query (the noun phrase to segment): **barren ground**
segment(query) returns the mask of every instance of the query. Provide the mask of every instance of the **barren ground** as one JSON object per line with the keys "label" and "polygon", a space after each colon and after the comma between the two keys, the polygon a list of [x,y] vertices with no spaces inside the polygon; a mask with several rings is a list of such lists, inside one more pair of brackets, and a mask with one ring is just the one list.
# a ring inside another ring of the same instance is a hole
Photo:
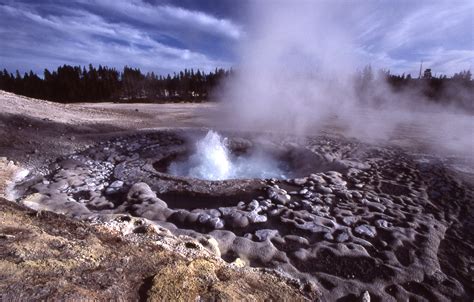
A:
{"label": "barren ground", "polygon": [[[461,141],[442,131],[442,123],[425,130],[426,123],[408,123],[400,126],[380,146],[342,138],[340,134],[352,136],[343,125],[329,122],[323,126],[325,135],[307,142],[307,148],[316,154],[329,155],[344,166],[340,173],[332,171],[332,164],[324,171],[304,178],[287,181],[237,182],[236,191],[240,185],[259,186],[264,196],[255,195],[244,202],[229,201],[224,205],[189,206],[184,203],[165,204],[154,194],[160,192],[167,203],[165,191],[188,186],[194,190],[232,190],[232,183],[211,184],[192,180],[174,179],[150,168],[159,156],[173,155],[181,139],[179,131],[197,131],[201,128],[224,128],[221,122],[212,118],[219,109],[214,104],[81,104],[65,105],[27,98],[0,91],[0,197],[16,199],[11,183],[26,169],[32,174],[45,175],[31,180],[29,185],[37,191],[21,202],[37,209],[39,213],[1,199],[0,243],[2,250],[0,291],[11,297],[37,298],[58,297],[111,299],[116,294],[129,299],[174,297],[187,300],[199,297],[206,299],[258,299],[295,300],[299,299],[354,300],[367,298],[366,289],[373,300],[445,301],[455,299],[470,301],[473,293],[472,280],[473,158],[469,148],[473,143],[465,133],[473,123],[468,120]],[[122,202],[116,206],[102,194],[96,180],[105,172],[124,183],[123,191],[116,195]],[[306,281],[299,282],[271,273],[239,267],[244,262],[235,255],[249,258],[244,261],[256,267],[283,268],[283,272]],[[199,224],[195,217],[213,212],[226,224],[225,228]],[[97,221],[93,226],[60,215],[41,212],[50,209],[73,217],[87,212],[88,220]],[[98,196],[81,197],[82,186],[91,180]],[[42,170],[52,162],[59,168],[55,171]],[[141,265],[123,265],[122,257],[134,264],[146,259]],[[92,213],[106,213],[105,218],[94,220]],[[173,233],[148,221],[158,221]],[[67,201],[77,195],[77,203]],[[145,181],[149,186],[133,185]],[[181,234],[207,239],[192,239]],[[227,264],[217,256],[221,257],[234,264]],[[135,218],[121,213],[132,213]]]}
{"label": "barren ground", "polygon": [[206,242],[197,243],[186,237],[179,238],[150,226],[141,220],[120,219],[111,221],[107,226],[93,226],[48,212],[36,212],[8,201],[4,197],[14,198],[11,194],[12,182],[22,169],[34,169],[62,155],[73,153],[90,145],[123,133],[148,128],[205,126],[203,112],[211,106],[206,104],[123,105],[115,104],[87,104],[65,105],[27,98],[0,91],[0,299],[4,301],[17,300],[68,299],[109,300],[114,299],[159,301],[164,300],[194,300],[199,297],[205,300],[312,300],[318,297],[317,289],[276,274],[244,267],[239,263],[229,265],[215,255],[215,248],[205,248]]}

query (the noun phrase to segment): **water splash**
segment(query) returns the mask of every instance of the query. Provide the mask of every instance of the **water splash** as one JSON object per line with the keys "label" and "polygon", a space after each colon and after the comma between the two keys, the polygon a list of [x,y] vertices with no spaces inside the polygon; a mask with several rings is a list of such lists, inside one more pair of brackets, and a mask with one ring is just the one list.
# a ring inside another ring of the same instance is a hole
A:
{"label": "water splash", "polygon": [[196,152],[185,161],[172,163],[169,167],[169,173],[174,175],[190,177],[209,180],[219,180],[249,178],[286,178],[284,174],[279,167],[278,161],[261,152],[256,152],[249,156],[241,156],[239,157],[233,156],[226,146],[227,142],[227,138],[222,138],[217,132],[210,130],[205,137],[196,143]]}
{"label": "water splash", "polygon": [[191,168],[189,172],[190,176],[207,179],[216,179],[216,180],[229,178],[232,172],[232,164],[229,157],[229,153],[227,148],[225,145],[225,137],[223,140],[215,131],[209,131],[203,139],[197,142],[197,152],[192,156],[191,161],[197,163],[197,165]]}

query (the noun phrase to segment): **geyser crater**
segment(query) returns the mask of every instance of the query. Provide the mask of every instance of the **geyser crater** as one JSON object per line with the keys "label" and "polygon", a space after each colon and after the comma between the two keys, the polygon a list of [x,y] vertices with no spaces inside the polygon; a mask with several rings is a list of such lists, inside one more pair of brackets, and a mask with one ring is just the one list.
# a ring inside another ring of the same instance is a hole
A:
{"label": "geyser crater", "polygon": [[152,166],[159,172],[174,176],[212,181],[247,179],[287,179],[304,175],[315,171],[328,164],[325,159],[310,151],[303,148],[278,146],[269,142],[259,141],[252,141],[247,139],[226,137],[221,135],[211,129],[206,135],[189,146],[184,151],[171,154],[155,162]]}
{"label": "geyser crater", "polygon": [[[438,162],[423,161],[414,155],[396,149],[364,144],[337,137],[324,136],[301,138],[276,134],[222,132],[222,137],[212,133],[176,130],[158,131],[121,136],[98,144],[78,153],[59,158],[51,164],[46,175],[33,173],[14,188],[25,198],[19,202],[39,210],[47,210],[93,221],[113,219],[127,215],[145,218],[177,235],[189,236],[199,240],[212,236],[217,241],[223,260],[233,261],[237,258],[248,260],[249,265],[280,269],[296,278],[308,278],[320,283],[320,289],[330,296],[337,292],[342,296],[367,290],[380,296],[378,300],[390,300],[385,288],[398,284],[416,284],[437,296],[452,291],[451,297],[437,300],[452,300],[465,294],[459,280],[468,280],[468,274],[459,278],[447,277],[444,288],[428,279],[421,282],[413,272],[434,272],[444,265],[454,267],[449,250],[459,238],[446,236],[446,230],[454,226],[449,236],[454,236],[468,225],[470,215],[460,215],[472,199],[472,188],[464,185]],[[266,157],[273,160],[286,180],[253,178],[214,180],[199,179],[188,171],[208,171],[199,165],[206,164],[226,177],[231,177],[228,168],[234,169],[241,157],[257,167],[250,159],[258,150]],[[170,175],[173,165],[186,164],[185,176]],[[470,246],[455,250],[465,259],[470,255]],[[214,166],[216,158],[227,161],[229,166]],[[407,300],[405,295],[396,300]]]}
{"label": "geyser crater", "polygon": [[[196,144],[194,153],[183,161],[175,161],[171,162],[168,168],[168,173],[177,176],[184,176],[208,180],[219,180],[249,178],[287,178],[283,163],[274,158],[271,154],[266,154],[261,150],[257,150],[253,152],[249,152],[248,148],[244,148],[236,149],[234,153],[227,137],[222,137],[216,132],[211,130],[202,138]],[[238,155],[239,151],[244,154]]]}

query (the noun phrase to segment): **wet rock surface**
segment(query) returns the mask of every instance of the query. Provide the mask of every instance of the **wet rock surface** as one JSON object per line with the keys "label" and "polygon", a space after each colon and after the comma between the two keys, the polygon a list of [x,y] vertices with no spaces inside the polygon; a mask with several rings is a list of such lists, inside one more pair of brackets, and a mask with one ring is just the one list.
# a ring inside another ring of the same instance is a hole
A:
{"label": "wet rock surface", "polygon": [[[84,219],[92,219],[99,216],[127,214],[148,219],[178,235],[187,235],[200,240],[209,235],[215,238],[222,258],[230,263],[239,259],[251,266],[277,269],[301,280],[310,280],[318,285],[324,297],[331,300],[368,296],[374,301],[395,301],[406,300],[429,301],[468,300],[472,297],[472,254],[473,188],[455,177],[440,162],[423,160],[397,149],[376,147],[334,137],[294,138],[268,137],[267,143],[298,172],[287,179],[254,179],[210,181],[168,175],[165,170],[169,162],[190,151],[186,133],[178,131],[164,131],[121,137],[95,145],[82,152],[58,159],[44,175],[32,175],[16,188],[27,197],[21,201],[29,207],[40,210],[49,210]],[[235,137],[230,141],[244,149],[252,144],[252,136]],[[207,266],[197,263],[196,267],[205,271]]]}

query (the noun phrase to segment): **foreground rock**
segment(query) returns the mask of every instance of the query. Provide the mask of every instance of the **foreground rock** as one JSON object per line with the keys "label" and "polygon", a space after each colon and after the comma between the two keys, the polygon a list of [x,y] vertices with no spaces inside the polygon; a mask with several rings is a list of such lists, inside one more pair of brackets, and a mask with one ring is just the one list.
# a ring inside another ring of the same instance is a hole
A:
{"label": "foreground rock", "polygon": [[[150,298],[192,300],[198,296],[203,299],[261,299],[266,298],[297,299],[299,291],[276,277],[258,271],[240,270],[235,267],[243,264],[278,269],[302,280],[313,280],[317,286],[308,284],[304,287],[310,291],[316,287],[326,301],[472,301],[474,290],[472,277],[474,246],[471,226],[474,219],[474,178],[472,158],[430,156],[424,150],[425,136],[402,133],[404,150],[367,145],[333,136],[311,139],[303,145],[299,141],[285,157],[299,173],[291,180],[248,180],[211,182],[167,175],[167,165],[174,155],[186,155],[180,130],[173,127],[206,127],[221,129],[187,105],[154,105],[123,104],[61,105],[17,96],[0,91],[0,157],[8,157],[0,167],[0,196],[18,200],[31,207],[104,223],[104,227],[92,227],[45,212],[29,212],[11,205],[0,207],[0,300],[21,300],[59,298],[111,299],[117,297],[134,300]],[[14,179],[19,180],[19,166],[29,169],[29,176],[13,190]],[[234,141],[236,151],[241,152],[250,141]],[[233,265],[227,266],[214,257],[219,255]],[[170,131],[157,133],[156,127],[171,127]],[[196,236],[183,242],[178,235]],[[452,170],[464,177],[451,175]],[[228,280],[227,270],[233,272]],[[254,294],[261,289],[265,294]]]}
{"label": "foreground rock", "polygon": [[[469,299],[473,292],[469,265],[474,245],[469,235],[473,214],[473,187],[459,178],[436,159],[428,159],[396,149],[362,144],[346,139],[321,136],[293,142],[293,138],[279,139],[267,138],[276,144],[273,150],[287,149],[287,162],[298,168],[294,157],[308,159],[305,166],[315,172],[295,179],[243,179],[209,181],[166,174],[169,158],[178,158],[187,148],[183,131],[173,130],[135,134],[101,142],[79,153],[59,158],[49,166],[49,173],[29,177],[16,187],[25,193],[21,203],[37,210],[46,210],[92,221],[116,215],[125,215],[148,220],[169,230],[176,236],[183,235],[206,241],[206,236],[214,238],[213,250],[228,262],[242,261],[251,266],[279,270],[299,280],[309,280],[316,284],[324,300],[353,299],[367,292],[374,301],[459,301]],[[191,277],[195,271],[209,271],[206,265],[197,263],[188,269]],[[219,278],[209,272],[207,281]]]}
{"label": "foreground rock", "polygon": [[[98,225],[94,226],[49,212],[37,212],[0,198],[0,301],[16,300],[67,299],[107,300],[119,298],[125,300],[194,300],[198,299],[211,300],[262,300],[267,299],[293,301],[313,300],[317,298],[315,291],[308,285],[305,293],[295,281],[290,285],[289,280],[271,273],[249,268],[242,268],[224,263],[200,244],[188,238],[178,238],[169,234],[166,230],[148,225],[142,220],[124,216],[115,218],[109,225],[115,228]],[[139,227],[125,228],[131,222]]]}

